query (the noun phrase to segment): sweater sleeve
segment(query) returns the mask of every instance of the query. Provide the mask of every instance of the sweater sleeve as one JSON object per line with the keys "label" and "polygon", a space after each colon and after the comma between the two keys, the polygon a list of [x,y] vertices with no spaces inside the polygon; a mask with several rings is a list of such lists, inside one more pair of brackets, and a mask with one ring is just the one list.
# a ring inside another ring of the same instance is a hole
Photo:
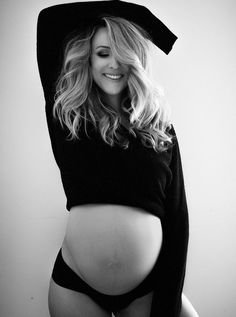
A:
{"label": "sweater sleeve", "polygon": [[184,282],[187,256],[189,233],[189,227],[188,210],[187,206],[184,182],[179,146],[175,131],[172,125],[170,132],[174,136],[170,165],[169,165],[172,175],[170,183],[166,189],[165,206],[165,215],[162,220],[163,236],[163,243],[162,248],[158,262],[157,277],[154,294],[151,317],[157,316],[168,317],[176,317],[180,316],[181,307],[182,303],[181,299]]}

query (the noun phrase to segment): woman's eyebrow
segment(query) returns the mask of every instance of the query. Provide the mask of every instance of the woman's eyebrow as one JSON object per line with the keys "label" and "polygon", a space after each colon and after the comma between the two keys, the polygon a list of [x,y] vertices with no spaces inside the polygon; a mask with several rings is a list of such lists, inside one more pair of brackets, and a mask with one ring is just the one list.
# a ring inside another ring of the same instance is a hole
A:
{"label": "woman's eyebrow", "polygon": [[96,49],[99,48],[105,48],[110,49],[110,47],[108,46],[100,45],[96,47]]}

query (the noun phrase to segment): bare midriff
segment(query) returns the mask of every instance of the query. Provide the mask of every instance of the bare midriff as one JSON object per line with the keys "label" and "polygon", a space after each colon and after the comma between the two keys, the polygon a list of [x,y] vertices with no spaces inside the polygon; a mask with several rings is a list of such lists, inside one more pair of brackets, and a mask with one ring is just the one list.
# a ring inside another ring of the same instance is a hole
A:
{"label": "bare midriff", "polygon": [[62,247],[62,254],[64,259],[68,266],[84,280],[88,284],[99,292],[110,295],[119,295],[130,291],[139,285],[147,276],[151,271],[155,264],[159,255],[162,243],[162,229],[160,219],[152,214],[138,208],[121,205],[88,204],[72,207],[70,211],[65,236]]}

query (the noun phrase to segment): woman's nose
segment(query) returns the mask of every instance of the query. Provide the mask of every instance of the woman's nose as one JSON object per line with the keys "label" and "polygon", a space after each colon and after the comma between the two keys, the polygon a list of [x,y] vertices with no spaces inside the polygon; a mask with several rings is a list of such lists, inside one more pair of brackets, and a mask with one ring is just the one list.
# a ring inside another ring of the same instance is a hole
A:
{"label": "woman's nose", "polygon": [[115,69],[119,67],[119,63],[112,55],[111,58],[109,62],[109,66],[110,68],[114,68]]}

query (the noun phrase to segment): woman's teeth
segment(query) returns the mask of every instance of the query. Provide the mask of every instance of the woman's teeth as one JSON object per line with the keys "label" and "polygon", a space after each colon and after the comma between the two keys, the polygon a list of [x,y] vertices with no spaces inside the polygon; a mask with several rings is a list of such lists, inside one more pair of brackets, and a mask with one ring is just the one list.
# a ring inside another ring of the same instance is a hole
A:
{"label": "woman's teeth", "polygon": [[110,79],[116,80],[120,79],[123,75],[116,75],[108,74],[104,74],[104,76]]}

